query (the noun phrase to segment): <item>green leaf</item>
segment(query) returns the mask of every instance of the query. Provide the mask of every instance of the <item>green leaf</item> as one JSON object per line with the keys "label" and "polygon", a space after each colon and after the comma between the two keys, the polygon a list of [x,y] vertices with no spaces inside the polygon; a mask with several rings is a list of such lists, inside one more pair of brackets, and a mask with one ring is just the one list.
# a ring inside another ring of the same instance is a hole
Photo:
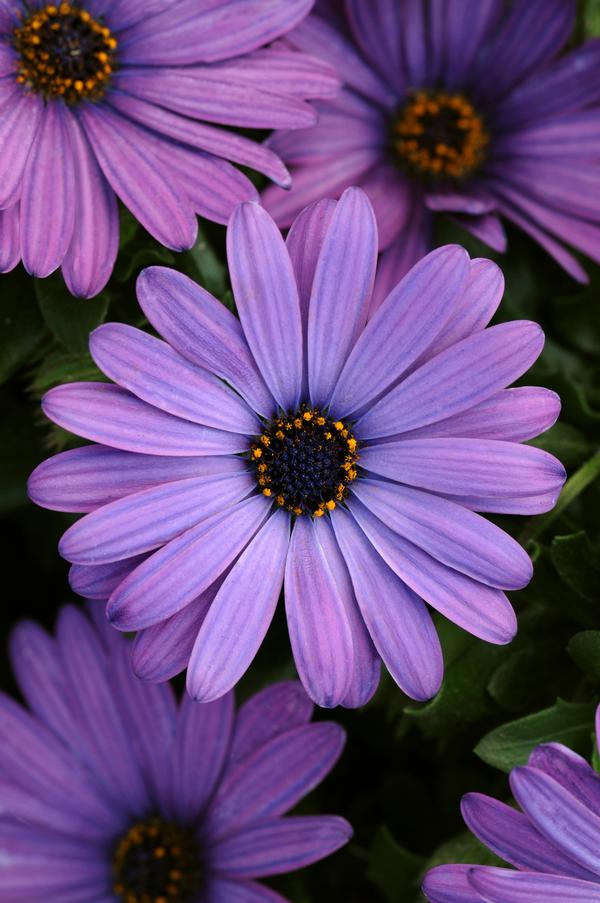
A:
{"label": "green leaf", "polygon": [[600,0],[587,0],[584,7],[584,23],[587,36],[592,37],[600,36]]}
{"label": "green leaf", "polygon": [[38,310],[31,282],[20,269],[0,278],[0,383],[5,381],[30,359],[45,335],[44,322]]}
{"label": "green leaf", "polygon": [[418,878],[423,868],[424,859],[411,853],[398,844],[386,826],[382,825],[377,830],[367,854],[367,862],[366,877],[377,887],[386,903],[404,903],[411,892],[416,893],[418,886]]}
{"label": "green leaf", "polygon": [[71,295],[59,274],[55,273],[47,278],[35,281],[35,289],[41,314],[53,336],[65,350],[75,353],[87,351],[90,332],[105,320],[109,302],[109,294],[105,292],[92,299],[75,298]]}
{"label": "green leaf", "polygon": [[592,451],[592,444],[579,429],[566,423],[559,422],[546,432],[528,443],[557,457],[565,467],[572,468],[579,466]]}
{"label": "green leaf", "polygon": [[568,645],[568,651],[575,662],[585,673],[596,681],[600,681],[600,631],[590,630],[583,631],[573,636]]}
{"label": "green leaf", "polygon": [[474,751],[483,761],[506,772],[519,765],[525,764],[534,747],[547,742],[559,742],[587,756],[590,756],[590,732],[595,710],[595,703],[570,703],[558,699],[554,706],[500,726],[488,733],[477,745]]}
{"label": "green leaf", "polygon": [[[190,250],[183,255],[184,268],[187,274],[212,294],[219,299],[223,299],[228,288],[227,266],[218,256],[207,240],[203,232],[199,231],[196,243]],[[231,308],[233,299],[232,295],[227,306]]]}
{"label": "green leaf", "polygon": [[567,585],[581,596],[589,601],[595,601],[600,599],[600,563],[597,551],[592,546],[584,530],[570,535],[555,537],[551,545],[550,552],[552,561],[561,578]]}
{"label": "green leaf", "polygon": [[40,397],[52,387],[66,382],[83,381],[107,381],[106,377],[97,367],[88,353],[78,354],[68,354],[60,350],[54,350],[53,352],[45,356],[36,370],[30,384],[30,388],[36,397]]}

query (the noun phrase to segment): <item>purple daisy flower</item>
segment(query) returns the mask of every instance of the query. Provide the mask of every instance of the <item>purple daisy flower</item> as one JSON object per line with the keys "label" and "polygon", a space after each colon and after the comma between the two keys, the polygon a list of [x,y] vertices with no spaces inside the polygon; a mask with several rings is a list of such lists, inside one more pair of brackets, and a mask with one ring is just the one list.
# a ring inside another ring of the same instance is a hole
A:
{"label": "purple daisy flower", "polygon": [[[513,866],[517,870],[473,865],[445,865],[432,869],[425,878],[423,891],[431,903],[570,903],[600,903],[600,776],[583,758],[558,742],[538,746],[532,753],[526,766],[514,768],[510,776],[511,791],[522,811],[478,793],[467,794],[462,801],[463,818],[473,833],[492,851]],[[600,706],[596,714],[596,738],[600,744]]]}
{"label": "purple daisy flower", "polygon": [[13,633],[11,648],[14,669],[30,711],[0,694],[0,807],[0,898],[6,903],[85,903],[149,903],[285,903],[284,898],[254,879],[299,869],[334,852],[347,842],[352,832],[346,820],[333,816],[282,817],[330,772],[342,751],[346,736],[337,723],[309,723],[313,707],[298,683],[285,681],[259,692],[235,711],[233,693],[203,707],[186,694],[179,705],[169,684],[153,685],[137,680],[129,667],[128,641],[101,623],[96,625],[82,612],[68,605],[60,613],[55,639],[34,623],[23,622]]}
{"label": "purple daisy flower", "polygon": [[157,240],[176,251],[193,246],[197,231],[196,214],[225,224],[238,202],[257,198],[252,182],[228,161],[259,170],[281,185],[290,185],[289,173],[273,151],[220,125],[259,128],[293,128],[313,124],[317,114],[304,98],[333,95],[339,86],[332,68],[320,60],[277,45],[264,47],[298,24],[310,9],[314,0],[77,0],[53,3],[0,0],[0,271],[10,270],[21,258],[28,272],[43,278],[61,266],[68,287],[75,295],[92,296],[103,288],[112,271],[120,237],[116,196]]}
{"label": "purple daisy flower", "polygon": [[72,563],[71,584],[85,598],[109,599],[107,613],[115,628],[138,632],[133,653],[134,670],[144,679],[163,680],[186,667],[189,693],[205,702],[228,692],[249,666],[271,622],[284,580],[287,619],[296,666],[309,696],[322,706],[365,704],[378,685],[380,657],[403,690],[417,700],[434,696],[443,678],[442,651],[425,601],[472,633],[493,643],[508,643],[516,630],[515,614],[503,591],[525,586],[533,573],[530,558],[514,539],[475,512],[537,513],[553,507],[565,478],[563,465],[547,453],[521,443],[551,426],[559,412],[558,396],[543,388],[505,388],[524,373],[541,352],[544,335],[537,324],[521,320],[484,329],[500,302],[504,282],[499,267],[487,260],[471,260],[460,246],[439,248],[414,267],[367,323],[377,260],[377,229],[372,207],[361,189],[348,189],[339,202],[322,201],[300,214],[285,242],[268,213],[257,204],[241,204],[232,217],[227,236],[229,268],[240,320],[183,274],[157,266],[143,271],[138,281],[138,298],[146,316],[165,342],[124,324],[105,324],[92,333],[89,349],[99,368],[117,384],[75,383],[52,388],[42,402],[48,418],[97,444],[65,452],[41,464],[29,480],[30,498],[48,508],[89,513],[64,533],[59,552]]}
{"label": "purple daisy flower", "polygon": [[295,48],[309,50],[336,65],[346,85],[336,100],[319,102],[319,124],[314,128],[273,135],[269,145],[293,168],[293,187],[289,192],[267,187],[263,202],[281,227],[289,226],[297,212],[313,200],[338,194],[349,185],[361,185],[370,197],[377,215],[382,258],[379,300],[431,245],[432,211],[448,211],[466,228],[496,250],[504,251],[506,239],[499,215],[509,219],[539,242],[576,280],[588,281],[584,270],[562,241],[600,261],[600,41],[594,40],[559,57],[570,36],[575,16],[576,0],[516,0],[508,10],[503,0],[463,0],[458,13],[454,3],[435,0],[349,0],[345,3],[320,1],[315,12],[287,37]]}

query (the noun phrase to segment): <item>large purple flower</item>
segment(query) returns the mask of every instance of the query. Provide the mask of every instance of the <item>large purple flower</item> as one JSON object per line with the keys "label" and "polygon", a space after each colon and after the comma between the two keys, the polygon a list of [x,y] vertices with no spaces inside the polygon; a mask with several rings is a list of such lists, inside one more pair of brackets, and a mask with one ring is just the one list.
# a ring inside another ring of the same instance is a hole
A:
{"label": "large purple flower", "polygon": [[344,731],[331,722],[310,723],[312,705],[296,682],[277,683],[253,696],[236,713],[232,694],[205,706],[193,702],[187,694],[179,705],[169,684],[153,685],[139,681],[129,669],[128,640],[74,608],[67,606],[60,613],[55,639],[33,623],[24,622],[14,631],[11,650],[15,672],[30,711],[0,694],[0,808],[0,897],[4,903],[104,903],[160,901],[167,903],[285,903],[284,898],[254,879],[295,870],[329,855],[347,842],[352,830],[345,820],[335,816],[281,817],[329,773],[344,748]]}
{"label": "large purple flower", "polygon": [[53,3],[0,0],[0,271],[10,270],[21,257],[28,272],[45,277],[61,265],[68,286],[75,295],[90,296],[98,292],[109,278],[118,247],[119,229],[116,195],[156,239],[176,251],[193,246],[197,229],[196,214],[225,224],[237,203],[257,197],[252,183],[227,160],[257,169],[281,185],[289,185],[289,176],[282,162],[267,148],[219,126],[274,128],[307,126],[317,117],[303,98],[332,95],[339,88],[333,69],[319,60],[277,45],[264,47],[296,25],[309,11],[314,0],[87,0]]}
{"label": "large purple flower", "polygon": [[[462,814],[468,826],[485,845],[518,870],[470,865],[444,865],[431,870],[425,878],[423,889],[431,903],[568,903],[600,903],[600,776],[585,760],[562,744],[548,743],[537,747],[532,753],[526,766],[513,769],[510,776],[511,790],[522,811],[478,793],[467,794],[462,800]],[[600,707],[596,715],[596,737],[600,744]]]}
{"label": "large purple flower", "polygon": [[600,41],[595,40],[558,57],[570,36],[576,8],[575,0],[516,0],[507,12],[504,0],[463,0],[458,4],[442,0],[348,0],[321,2],[314,13],[287,37],[295,47],[313,52],[337,66],[346,86],[336,100],[319,103],[320,117],[317,127],[273,136],[270,145],[293,169],[293,186],[290,192],[267,188],[263,201],[280,226],[287,226],[303,206],[325,196],[337,196],[348,185],[362,185],[376,209],[383,256],[380,299],[431,245],[432,211],[449,211],[464,226],[496,250],[504,250],[506,241],[499,213],[528,232],[576,279],[587,280],[583,269],[562,241],[600,261]]}
{"label": "large purple flower", "polygon": [[363,191],[349,188],[339,202],[323,201],[301,213],[286,242],[265,210],[254,203],[239,206],[228,229],[228,260],[239,318],[179,272],[157,267],[142,272],[137,293],[145,315],[166,342],[123,324],[106,324],[92,333],[90,347],[96,363],[115,384],[76,383],[51,389],[42,402],[46,415],[61,426],[99,444],[65,452],[40,465],[29,480],[30,497],[45,507],[88,513],[64,534],[59,551],[72,563],[71,586],[86,598],[109,599],[107,615],[119,630],[139,631],[133,651],[134,670],[145,679],[162,680],[188,666],[188,690],[203,702],[227,693],[249,666],[271,622],[285,575],[285,603],[293,654],[305,689],[318,704],[359,706],[369,699],[378,684],[380,656],[399,685],[415,699],[431,698],[442,682],[443,654],[425,601],[472,633],[494,643],[508,643],[516,629],[514,613],[503,591],[524,586],[531,577],[531,560],[514,539],[475,512],[537,513],[553,507],[565,477],[563,466],[546,452],[519,443],[548,428],[558,416],[559,399],[545,388],[505,388],[524,373],[541,352],[544,334],[535,323],[522,321],[485,328],[500,302],[504,282],[499,268],[488,260],[471,260],[458,245],[438,249],[413,268],[367,323],[377,258],[377,231],[373,211]]}

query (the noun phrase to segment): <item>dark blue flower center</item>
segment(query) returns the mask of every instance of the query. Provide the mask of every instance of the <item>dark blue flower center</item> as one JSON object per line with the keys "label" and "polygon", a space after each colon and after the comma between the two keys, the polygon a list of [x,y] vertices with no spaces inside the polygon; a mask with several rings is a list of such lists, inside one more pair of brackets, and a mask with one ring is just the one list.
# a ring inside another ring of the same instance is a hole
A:
{"label": "dark blue flower center", "polygon": [[441,91],[428,91],[423,90],[414,94],[399,111],[394,120],[392,130],[392,142],[397,159],[408,168],[422,176],[461,179],[473,173],[484,160],[489,138],[481,117],[467,98],[460,94],[452,94]]}
{"label": "dark blue flower center", "polygon": [[118,898],[126,903],[188,903],[195,898],[201,884],[201,869],[198,843],[192,830],[158,817],[152,817],[133,825],[117,844],[113,859],[113,889]]}
{"label": "dark blue flower center", "polygon": [[357,476],[358,445],[347,424],[342,421],[334,421],[317,409],[303,405],[293,414],[277,418],[265,424],[264,431],[250,449],[250,458],[255,469],[258,485],[265,496],[272,497],[277,504],[299,516],[305,514],[318,517],[333,509],[345,498],[348,486]]}
{"label": "dark blue flower center", "polygon": [[57,4],[49,4],[29,14],[15,30],[13,36],[13,44],[20,56],[17,81],[47,99],[61,98],[71,105],[84,98],[96,100],[104,94],[112,72],[117,42],[110,30],[79,5],[65,2]]}

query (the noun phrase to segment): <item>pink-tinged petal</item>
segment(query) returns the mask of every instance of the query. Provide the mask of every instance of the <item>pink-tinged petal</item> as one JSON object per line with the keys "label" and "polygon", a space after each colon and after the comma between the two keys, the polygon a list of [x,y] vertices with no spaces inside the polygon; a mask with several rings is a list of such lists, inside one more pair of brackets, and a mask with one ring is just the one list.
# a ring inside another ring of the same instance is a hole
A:
{"label": "pink-tinged petal", "polygon": [[28,481],[28,492],[31,499],[40,506],[54,510],[86,513],[124,496],[164,483],[196,477],[212,475],[216,477],[243,473],[248,467],[243,460],[235,456],[195,457],[177,458],[133,453],[98,445],[88,445],[57,454],[43,462],[34,470]]}
{"label": "pink-tinged petal", "polygon": [[286,187],[290,186],[291,178],[285,166],[276,154],[267,147],[241,135],[216,127],[197,122],[131,96],[112,94],[111,99],[111,106],[125,116],[167,137],[231,161],[257,170],[263,173],[277,184]]}
{"label": "pink-tinged petal", "polygon": [[260,422],[239,397],[208,371],[190,363],[167,344],[136,328],[120,323],[108,323],[99,327],[91,334],[89,344],[91,355],[98,367],[113,381],[155,407],[189,421],[232,432],[256,434],[260,431]]}
{"label": "pink-tinged petal", "polygon": [[224,512],[209,516],[197,525],[176,538],[147,559],[123,581],[110,598],[106,612],[114,626],[123,631],[138,630],[157,624],[179,611],[208,589],[221,575],[247,544],[266,517],[269,509],[262,497],[252,497]]}
{"label": "pink-tinged petal", "polygon": [[510,786],[515,798],[530,820],[544,837],[577,863],[595,874],[600,876],[600,862],[598,858],[598,839],[600,828],[600,815],[596,814],[554,778],[536,768],[528,766],[514,768],[510,776]]}
{"label": "pink-tinged petal", "polygon": [[558,494],[566,478],[564,467],[555,457],[537,448],[516,443],[482,439],[448,438],[425,438],[421,439],[404,439],[371,446],[361,452],[360,463],[366,470],[404,484],[447,495],[496,497],[531,496],[552,492]]}
{"label": "pink-tinged petal", "polygon": [[370,318],[404,276],[430,251],[432,243],[432,215],[424,205],[421,188],[413,183],[411,187],[411,197],[406,202],[410,204],[409,225],[380,255],[369,314]]}
{"label": "pink-tinged petal", "polygon": [[5,273],[11,271],[18,263],[21,257],[19,204],[16,204],[6,210],[0,210],[0,272]]}
{"label": "pink-tinged petal", "polygon": [[62,272],[70,292],[78,297],[91,297],[99,293],[105,286],[111,274],[118,251],[119,239],[119,221],[116,200],[113,192],[100,170],[83,130],[74,116],[68,116],[69,139],[74,161],[74,175],[77,200],[74,225],[71,241],[63,262]]}
{"label": "pink-tinged petal", "polygon": [[486,400],[463,412],[403,434],[404,439],[429,436],[492,439],[519,442],[531,439],[548,429],[556,422],[560,412],[560,399],[556,393],[542,387],[519,387],[508,389],[503,389]]}
{"label": "pink-tinged petal", "polygon": [[322,199],[305,208],[294,221],[287,236],[286,243],[294,271],[298,290],[304,340],[306,341],[310,297],[317,263],[336,205],[333,199]]}
{"label": "pink-tinged petal", "polygon": [[106,601],[125,577],[135,569],[148,556],[144,555],[96,566],[82,565],[72,565],[69,571],[69,584],[74,591],[84,598],[90,600]]}
{"label": "pink-tinged petal", "polygon": [[144,681],[161,682],[176,676],[187,667],[196,637],[210,607],[223,581],[223,577],[219,577],[209,588],[179,611],[162,621],[138,632],[134,641],[132,653],[132,666],[135,674]]}
{"label": "pink-tinged petal", "polygon": [[357,500],[353,499],[349,504],[350,511],[378,553],[403,582],[430,605],[459,626],[485,641],[497,644],[506,644],[512,640],[517,630],[516,617],[511,605],[504,593],[470,578],[442,564],[417,546],[395,533]]}
{"label": "pink-tinged petal", "polygon": [[545,336],[537,324],[526,321],[515,321],[498,325],[468,337],[442,352],[416,370],[368,411],[357,423],[357,433],[361,438],[370,439],[397,434],[432,423],[464,411],[491,396],[514,381],[526,371],[541,353]]}
{"label": "pink-tinged petal", "polygon": [[295,27],[308,14],[314,0],[223,0],[218,4],[210,3],[199,9],[197,0],[180,0],[176,16],[168,8],[165,13],[137,23],[122,42],[124,58],[128,64],[139,62],[144,65],[187,65],[200,62],[213,62],[243,55],[269,43]]}
{"label": "pink-tinged petal", "polygon": [[450,217],[453,221],[497,252],[502,253],[506,251],[508,242],[504,227],[500,218],[497,213],[490,213],[478,216],[471,216],[456,213]]}
{"label": "pink-tinged petal", "polygon": [[285,410],[295,411],[299,403],[302,384],[302,328],[297,288],[291,261],[279,229],[265,210],[256,204],[244,204],[237,208],[231,219],[227,233],[227,251],[232,287],[244,333],[259,369],[278,404]]}
{"label": "pink-tinged petal", "polygon": [[571,750],[561,744],[555,743],[546,743],[538,746],[532,751],[527,764],[542,771],[556,781],[588,808],[600,816],[600,777],[587,761]]}
{"label": "pink-tinged petal", "polygon": [[490,867],[473,867],[469,873],[469,882],[487,903],[600,903],[600,885],[563,876],[515,871]]}
{"label": "pink-tinged petal", "polygon": [[405,693],[415,699],[424,700],[433,697],[441,685],[443,674],[443,659],[440,643],[426,605],[396,575],[384,562],[350,515],[341,508],[336,510],[332,521],[335,533],[349,570],[359,607],[374,644],[392,677]]}
{"label": "pink-tinged petal", "polygon": [[288,899],[283,897],[272,889],[252,881],[238,881],[209,876],[203,887],[203,903],[291,903]]}
{"label": "pink-tinged petal", "polygon": [[210,868],[231,878],[253,878],[285,873],[307,866],[332,854],[346,844],[352,835],[352,829],[346,820],[335,816],[302,816],[267,820],[255,823],[220,841],[208,853]]}
{"label": "pink-tinged petal", "polygon": [[354,655],[352,631],[346,613],[347,601],[342,598],[342,590],[330,568],[314,522],[306,518],[297,518],[293,529],[286,568],[285,595],[287,622],[293,654],[298,673],[309,696],[319,705],[330,708],[340,704],[349,691],[354,665]]}
{"label": "pink-tinged petal", "polygon": [[70,245],[75,219],[75,203],[76,197],[74,164],[67,119],[71,116],[58,104],[49,104],[45,110],[24,171],[20,205],[22,258],[28,272],[38,277],[46,277],[60,266]]}
{"label": "pink-tinged petal", "polygon": [[186,195],[153,150],[153,145],[162,142],[162,138],[135,125],[105,105],[81,106],[78,115],[104,175],[116,194],[143,226],[162,244],[177,251],[192,247],[197,236],[197,221]]}
{"label": "pink-tinged petal", "polygon": [[271,623],[282,587],[286,557],[289,541],[289,515],[282,511],[276,511],[250,542],[225,579],[199,631],[189,662],[187,676],[187,691],[199,702],[209,702],[220,697],[234,686],[250,665]]}
{"label": "pink-tinged petal", "polygon": [[248,346],[238,319],[211,295],[183,274],[163,267],[151,267],[142,271],[137,281],[138,300],[149,321],[165,340],[189,361],[215,374],[233,386],[253,408],[265,417],[272,417],[274,406],[273,399],[260,374]]}
{"label": "pink-tinged petal", "polygon": [[82,382],[65,384],[50,390],[42,400],[42,407],[47,417],[71,432],[102,444],[128,451],[169,456],[215,455],[247,451],[248,440],[243,436],[202,426],[170,415],[140,400],[125,390],[105,383]]}
{"label": "pink-tinged petal", "polygon": [[59,544],[60,555],[73,563],[95,565],[133,557],[163,545],[191,528],[211,514],[228,509],[248,495],[255,487],[255,479],[249,474],[237,474],[229,476],[204,476],[166,483],[123,497],[88,514],[70,527],[64,534]]}
{"label": "pink-tinged petal", "polygon": [[345,733],[339,725],[327,721],[294,728],[277,736],[242,761],[225,776],[207,813],[203,831],[211,840],[232,835],[243,826],[261,819],[276,817],[285,813],[322,781],[331,770],[342,753],[345,741]]}
{"label": "pink-tinged petal", "polygon": [[360,180],[360,187],[367,195],[373,207],[377,223],[378,233],[378,246],[380,251],[384,250],[407,228],[411,228],[410,217],[412,209],[412,190],[410,184],[403,174],[394,164],[381,162]]}
{"label": "pink-tinged petal", "polygon": [[195,824],[210,800],[218,784],[227,760],[234,722],[234,694],[229,693],[217,701],[202,705],[195,702],[186,694],[182,700],[178,716],[171,763],[171,791],[172,801],[169,808],[173,815],[184,824]]}
{"label": "pink-tinged petal", "polygon": [[479,793],[468,793],[462,798],[461,811],[464,819],[469,828],[486,846],[508,863],[522,870],[559,874],[581,879],[595,881],[594,874],[580,867],[571,859],[563,854],[558,847],[548,842],[531,823],[525,815],[511,806]]}
{"label": "pink-tinged petal", "polygon": [[430,903],[482,903],[482,898],[469,884],[468,876],[471,866],[464,864],[438,866],[432,869],[426,874],[422,887],[422,891]]}
{"label": "pink-tinged petal", "polygon": [[330,405],[335,416],[344,417],[361,409],[381,396],[383,392],[391,387],[431,344],[461,300],[469,273],[469,258],[463,248],[451,245],[434,251],[413,267],[372,316],[347,358],[332,395]]}
{"label": "pink-tinged petal", "polygon": [[213,73],[218,78],[234,83],[251,85],[255,87],[293,97],[312,98],[333,98],[340,90],[340,79],[334,67],[318,57],[290,50],[282,41],[277,44],[262,48],[239,58],[235,58],[202,68],[202,72]]}
{"label": "pink-tinged petal", "polygon": [[315,707],[298,681],[283,681],[269,686],[250,697],[237,712],[235,730],[228,759],[228,769],[255,752],[259,748],[275,737],[291,729],[309,723]]}
{"label": "pink-tinged petal", "polygon": [[364,327],[374,282],[377,254],[377,228],[372,208],[364,193],[358,189],[350,188],[344,192],[334,212],[320,252],[314,275],[309,311],[307,340],[308,352],[308,378],[310,395],[313,405],[320,406],[327,404],[348,354]]}
{"label": "pink-tinged petal", "polygon": [[518,589],[526,585],[532,577],[532,564],[528,555],[515,540],[491,522],[449,500],[415,489],[389,482],[385,483],[362,479],[353,484],[353,492],[374,514],[394,531],[419,547],[442,563],[487,585],[502,589]]}
{"label": "pink-tinged petal", "polygon": [[2,112],[0,124],[0,208],[10,207],[18,200],[21,193],[22,179],[30,151],[40,126],[46,115],[46,109],[40,96],[31,92],[25,92],[20,85],[15,84],[2,99],[1,108]]}

